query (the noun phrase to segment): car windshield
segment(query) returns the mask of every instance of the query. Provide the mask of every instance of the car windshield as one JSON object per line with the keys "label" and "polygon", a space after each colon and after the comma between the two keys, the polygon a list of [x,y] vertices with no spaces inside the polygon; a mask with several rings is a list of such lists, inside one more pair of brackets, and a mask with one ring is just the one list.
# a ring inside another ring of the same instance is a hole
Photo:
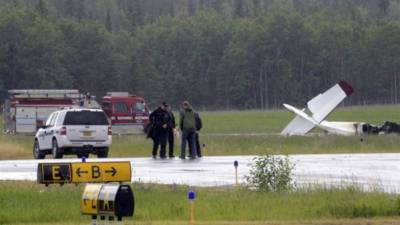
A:
{"label": "car windshield", "polygon": [[106,116],[103,112],[83,111],[78,111],[74,112],[67,112],[63,125],[109,125],[109,123]]}

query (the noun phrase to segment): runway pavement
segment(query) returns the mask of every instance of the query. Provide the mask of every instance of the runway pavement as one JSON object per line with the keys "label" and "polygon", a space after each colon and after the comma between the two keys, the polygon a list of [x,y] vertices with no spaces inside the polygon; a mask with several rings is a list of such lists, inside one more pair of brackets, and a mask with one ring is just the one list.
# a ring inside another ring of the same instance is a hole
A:
{"label": "runway pavement", "polygon": [[[319,185],[328,187],[335,186],[357,185],[367,191],[376,189],[387,192],[396,193],[400,193],[400,154],[392,153],[385,154],[320,154],[298,155],[290,155],[290,161],[295,164],[294,175],[294,180],[298,186]],[[182,160],[178,158],[164,160],[147,158],[115,158],[105,159],[89,158],[87,162],[94,161],[123,161],[130,160],[132,167],[132,180],[135,182],[148,182],[164,184],[183,184],[197,186],[222,186],[233,185],[235,182],[234,162],[236,159],[239,163],[239,175],[240,181],[243,185],[245,175],[249,173],[251,161],[254,156],[221,156],[219,157],[204,157],[200,159],[192,160]],[[14,160],[0,161],[0,180],[28,180],[35,181],[37,176],[36,172],[38,162],[76,162],[80,159],[63,159],[59,160],[47,159],[45,160]]]}

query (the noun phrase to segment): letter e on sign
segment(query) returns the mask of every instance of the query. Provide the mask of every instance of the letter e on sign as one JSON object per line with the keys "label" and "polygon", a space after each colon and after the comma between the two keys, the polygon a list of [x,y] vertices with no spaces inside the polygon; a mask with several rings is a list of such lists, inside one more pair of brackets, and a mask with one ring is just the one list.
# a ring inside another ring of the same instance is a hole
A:
{"label": "letter e on sign", "polygon": [[71,167],[69,163],[39,163],[38,168],[38,182],[47,184],[50,183],[69,183],[71,180]]}

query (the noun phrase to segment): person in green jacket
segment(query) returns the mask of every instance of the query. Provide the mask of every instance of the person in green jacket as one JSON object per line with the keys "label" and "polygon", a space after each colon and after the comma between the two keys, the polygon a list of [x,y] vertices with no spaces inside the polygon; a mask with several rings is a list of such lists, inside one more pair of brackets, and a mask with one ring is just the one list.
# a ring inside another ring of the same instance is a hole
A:
{"label": "person in green jacket", "polygon": [[180,128],[182,132],[181,141],[181,154],[180,158],[185,160],[186,154],[186,140],[189,140],[190,144],[192,147],[189,154],[190,155],[190,159],[195,159],[197,154],[197,151],[195,142],[196,126],[196,122],[195,113],[192,108],[189,102],[185,100],[182,104],[182,110],[180,113]]}

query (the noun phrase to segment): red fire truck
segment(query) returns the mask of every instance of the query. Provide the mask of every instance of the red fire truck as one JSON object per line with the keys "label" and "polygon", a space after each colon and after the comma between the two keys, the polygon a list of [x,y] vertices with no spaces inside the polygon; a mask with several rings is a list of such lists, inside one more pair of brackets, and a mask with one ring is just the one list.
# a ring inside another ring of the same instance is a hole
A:
{"label": "red fire truck", "polygon": [[8,90],[9,97],[5,102],[3,111],[4,121],[4,131],[7,133],[35,133],[38,128],[44,124],[50,114],[55,111],[68,107],[77,107],[83,104],[85,96],[77,90],[48,90],[28,89],[21,90]]}
{"label": "red fire truck", "polygon": [[107,95],[102,98],[102,108],[111,121],[113,133],[134,133],[143,132],[146,128],[149,123],[149,116],[150,112],[143,98],[138,96],[132,95],[126,92],[108,92]]}

